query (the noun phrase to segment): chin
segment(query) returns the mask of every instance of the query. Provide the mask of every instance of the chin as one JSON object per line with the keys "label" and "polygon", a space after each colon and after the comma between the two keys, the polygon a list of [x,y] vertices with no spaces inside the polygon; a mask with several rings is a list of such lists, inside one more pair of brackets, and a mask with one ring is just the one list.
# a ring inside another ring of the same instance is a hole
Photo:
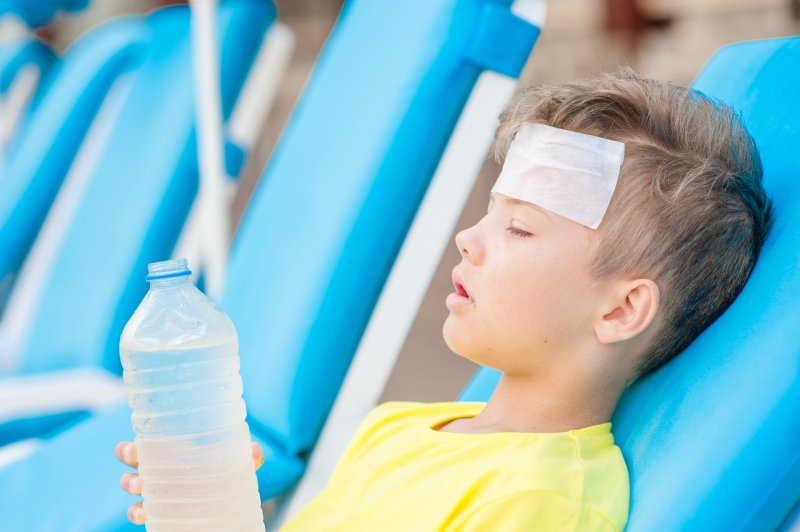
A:
{"label": "chin", "polygon": [[456,354],[473,362],[480,365],[486,365],[486,360],[482,361],[485,357],[485,350],[481,350],[471,338],[465,337],[463,330],[459,330],[458,326],[454,324],[448,319],[444,324],[442,331],[445,342],[449,349]]}
{"label": "chin", "polygon": [[450,350],[457,354],[461,354],[458,347],[460,343],[458,340],[457,327],[456,325],[452,323],[452,316],[448,316],[443,325],[442,330],[443,339]]}

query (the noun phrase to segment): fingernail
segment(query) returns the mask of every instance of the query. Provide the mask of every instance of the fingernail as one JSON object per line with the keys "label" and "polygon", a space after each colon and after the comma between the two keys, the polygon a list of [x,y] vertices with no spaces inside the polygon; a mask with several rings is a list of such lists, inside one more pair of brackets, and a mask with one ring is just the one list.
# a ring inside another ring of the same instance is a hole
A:
{"label": "fingernail", "polygon": [[139,508],[136,508],[133,512],[133,517],[135,522],[139,523],[143,522],[143,509]]}
{"label": "fingernail", "polygon": [[131,491],[135,491],[137,480],[136,478],[131,478],[128,483],[129,484],[129,488]]}

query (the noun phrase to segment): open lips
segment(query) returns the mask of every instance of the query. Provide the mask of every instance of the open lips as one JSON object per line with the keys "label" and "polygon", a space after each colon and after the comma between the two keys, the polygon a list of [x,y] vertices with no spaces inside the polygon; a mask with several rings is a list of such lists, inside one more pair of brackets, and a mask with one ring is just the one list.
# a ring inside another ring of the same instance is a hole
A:
{"label": "open lips", "polygon": [[455,284],[456,292],[459,296],[461,296],[470,299],[468,294],[462,285],[458,283]]}
{"label": "open lips", "polygon": [[474,303],[474,301],[470,295],[465,287],[463,282],[463,278],[460,272],[457,268],[454,268],[452,274],[452,279],[454,287],[456,291],[456,295],[467,300],[471,303]]}

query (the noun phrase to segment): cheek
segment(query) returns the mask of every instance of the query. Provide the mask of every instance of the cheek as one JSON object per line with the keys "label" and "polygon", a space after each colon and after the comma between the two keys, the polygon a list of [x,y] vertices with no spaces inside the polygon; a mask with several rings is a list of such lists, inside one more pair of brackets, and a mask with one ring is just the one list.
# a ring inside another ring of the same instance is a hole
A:
{"label": "cheek", "polygon": [[530,281],[510,286],[490,311],[496,317],[495,324],[499,329],[498,336],[529,342],[540,342],[539,338],[547,329],[552,318],[554,299],[551,286],[546,283],[534,282]]}
{"label": "cheek", "polygon": [[507,276],[508,282],[502,286],[502,295],[490,311],[498,317],[496,324],[506,329],[508,333],[525,341],[540,344],[550,342],[564,334],[568,334],[576,318],[583,300],[583,284],[572,267],[559,260],[545,262],[541,260],[523,272],[515,272]]}

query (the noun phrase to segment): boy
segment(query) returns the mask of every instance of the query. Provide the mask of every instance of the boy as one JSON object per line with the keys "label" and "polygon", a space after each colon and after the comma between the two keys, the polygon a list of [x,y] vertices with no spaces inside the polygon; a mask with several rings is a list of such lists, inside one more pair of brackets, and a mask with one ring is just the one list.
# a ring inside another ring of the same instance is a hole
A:
{"label": "boy", "polygon": [[[614,444],[609,421],[622,392],[632,382],[676,356],[730,305],[748,280],[771,224],[771,204],[762,187],[760,162],[754,142],[730,109],[682,86],[642,78],[627,68],[591,79],[527,89],[502,115],[496,135],[495,156],[506,161],[491,194],[487,216],[455,237],[463,261],[453,270],[454,293],[448,296],[444,337],[451,350],[477,363],[502,370],[502,378],[488,403],[386,403],[371,411],[335,470],[327,488],[287,524],[284,530],[623,530],[628,516],[629,482],[621,452]],[[123,489],[141,494],[141,479],[129,472],[122,478]],[[135,446],[121,443],[116,454],[135,467]],[[145,520],[139,503],[128,512],[134,523]]]}

